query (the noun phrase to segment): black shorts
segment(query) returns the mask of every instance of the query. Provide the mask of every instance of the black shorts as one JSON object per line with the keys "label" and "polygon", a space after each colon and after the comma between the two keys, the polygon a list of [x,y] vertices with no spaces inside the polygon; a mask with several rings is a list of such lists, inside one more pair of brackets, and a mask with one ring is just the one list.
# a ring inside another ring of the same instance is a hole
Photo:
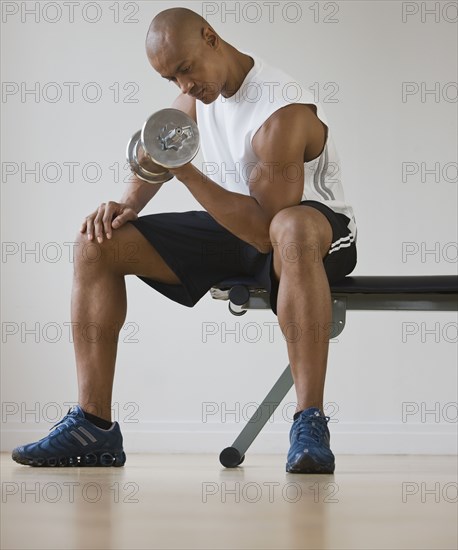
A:
{"label": "black shorts", "polygon": [[[209,291],[212,286],[226,279],[241,276],[251,276],[264,288],[269,292],[272,310],[276,315],[276,306],[279,280],[275,276],[273,269],[273,252],[262,254],[253,246],[241,240],[219,224],[205,211],[191,211],[179,213],[161,213],[143,216],[131,222],[147,239],[181,281],[183,285],[171,285],[140,277],[146,283],[170,299],[185,306],[192,307]],[[330,284],[341,279],[353,271],[357,261],[356,244],[354,237],[348,228],[349,218],[342,214],[336,213],[324,204],[316,201],[302,201],[301,204],[316,208],[326,216],[332,226],[333,240],[330,250],[323,261],[328,280]]]}

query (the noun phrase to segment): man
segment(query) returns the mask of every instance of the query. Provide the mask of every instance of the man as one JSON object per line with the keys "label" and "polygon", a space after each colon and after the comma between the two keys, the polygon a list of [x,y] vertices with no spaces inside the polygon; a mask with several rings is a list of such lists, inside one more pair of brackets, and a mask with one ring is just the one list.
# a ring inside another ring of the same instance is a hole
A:
{"label": "man", "polygon": [[[125,461],[119,424],[111,422],[111,399],[117,347],[115,338],[126,317],[125,275],[133,274],[174,301],[192,308],[213,285],[231,276],[252,275],[270,292],[272,310],[276,313],[286,341],[297,397],[297,408],[290,434],[291,445],[286,466],[288,472],[333,473],[335,465],[329,442],[328,419],[323,413],[323,397],[331,319],[330,283],[350,274],[356,263],[356,225],[351,207],[345,201],[339,177],[339,162],[323,110],[292,78],[253,55],[244,54],[222,39],[205,20],[192,11],[178,7],[161,12],[152,20],[145,43],[149,62],[161,76],[176,84],[181,92],[173,105],[198,122],[205,162],[220,163],[221,171],[213,180],[190,163],[172,171],[206,210],[198,211],[137,216],[162,186],[145,183],[133,176],[120,202],[105,203],[85,219],[77,240],[71,319],[79,328],[95,322],[100,329],[100,338],[91,342],[78,332],[74,338],[80,404],[70,410],[45,439],[13,450],[14,460],[31,465],[123,465]],[[285,91],[293,85],[302,92],[295,102],[288,101]],[[97,249],[95,262],[87,252],[88,242]]]}

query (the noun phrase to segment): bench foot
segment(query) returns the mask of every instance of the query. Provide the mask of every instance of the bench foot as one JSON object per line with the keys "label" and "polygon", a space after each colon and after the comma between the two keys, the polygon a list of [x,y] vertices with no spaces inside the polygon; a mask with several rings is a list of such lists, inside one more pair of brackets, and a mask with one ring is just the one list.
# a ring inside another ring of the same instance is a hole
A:
{"label": "bench foot", "polygon": [[220,454],[219,458],[220,462],[224,467],[229,468],[234,468],[242,464],[245,458],[245,455],[241,456],[239,450],[234,447],[226,447]]}

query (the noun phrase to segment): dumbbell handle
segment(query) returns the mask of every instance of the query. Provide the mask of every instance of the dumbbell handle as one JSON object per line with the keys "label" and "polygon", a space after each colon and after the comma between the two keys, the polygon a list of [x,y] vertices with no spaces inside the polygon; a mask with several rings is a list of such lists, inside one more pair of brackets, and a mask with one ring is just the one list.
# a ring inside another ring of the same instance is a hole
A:
{"label": "dumbbell handle", "polygon": [[[184,127],[178,127],[171,130],[164,136],[162,131],[158,138],[161,143],[162,150],[171,150],[169,149],[179,150],[183,144],[184,140],[185,140],[192,136],[192,130],[190,126],[186,126]],[[164,127],[163,131],[166,129]]]}

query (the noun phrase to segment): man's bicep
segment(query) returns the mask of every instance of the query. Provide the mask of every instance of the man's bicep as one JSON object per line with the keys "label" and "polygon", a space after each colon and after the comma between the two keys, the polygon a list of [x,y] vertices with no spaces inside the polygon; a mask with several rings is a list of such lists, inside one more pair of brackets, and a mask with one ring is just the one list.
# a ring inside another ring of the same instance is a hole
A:
{"label": "man's bicep", "polygon": [[304,154],[307,142],[306,120],[302,106],[291,105],[278,110],[265,122],[252,139],[253,150],[258,158],[258,163],[250,175],[249,185],[251,194],[271,218],[282,209],[299,204],[302,198],[304,185]]}
{"label": "man's bicep", "polygon": [[302,198],[304,185],[304,165],[301,159],[287,162],[261,161],[257,163],[250,175],[249,182],[250,195],[254,198],[265,212],[267,216],[271,219],[280,211],[287,207],[294,206],[300,203]]}

